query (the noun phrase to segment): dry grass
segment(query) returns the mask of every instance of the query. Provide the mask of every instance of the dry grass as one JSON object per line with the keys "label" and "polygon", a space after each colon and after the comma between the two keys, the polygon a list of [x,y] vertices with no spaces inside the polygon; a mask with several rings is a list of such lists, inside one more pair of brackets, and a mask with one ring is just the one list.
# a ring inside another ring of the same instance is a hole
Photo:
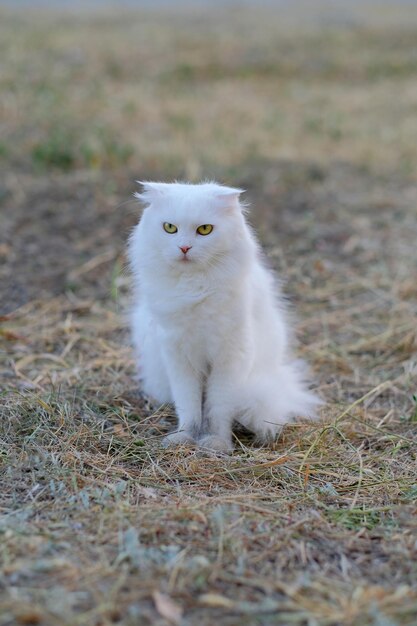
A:
{"label": "dry grass", "polygon": [[[270,18],[249,12],[225,15],[222,27],[212,14],[206,27],[198,13],[173,29],[170,16],[49,17],[43,22],[8,13],[1,22],[4,61],[1,78],[6,94],[3,160],[11,167],[0,187],[2,277],[0,452],[0,625],[212,624],[414,626],[417,612],[416,518],[417,508],[416,434],[417,192],[410,173],[416,168],[414,47],[416,22],[392,25],[390,20],[324,29],[302,23],[296,41]],[[199,176],[201,172],[247,188],[256,227],[298,313],[299,352],[310,362],[326,406],[319,424],[291,424],[273,447],[257,449],[246,432],[236,432],[236,451],[231,457],[209,457],[193,449],[163,450],[159,440],[176,423],[168,406],[154,411],[137,388],[124,318],[129,293],[123,253],[126,234],[137,217],[126,202],[136,177]],[[97,140],[96,128],[107,128],[106,141]],[[265,119],[282,120],[269,127]]]}

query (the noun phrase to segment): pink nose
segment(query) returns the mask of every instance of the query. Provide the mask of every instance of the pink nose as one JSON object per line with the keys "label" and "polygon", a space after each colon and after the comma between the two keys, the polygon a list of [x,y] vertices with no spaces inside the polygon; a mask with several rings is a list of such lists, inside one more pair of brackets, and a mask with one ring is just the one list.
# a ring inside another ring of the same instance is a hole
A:
{"label": "pink nose", "polygon": [[187,253],[189,249],[191,249],[192,246],[180,246],[180,250],[185,254]]}

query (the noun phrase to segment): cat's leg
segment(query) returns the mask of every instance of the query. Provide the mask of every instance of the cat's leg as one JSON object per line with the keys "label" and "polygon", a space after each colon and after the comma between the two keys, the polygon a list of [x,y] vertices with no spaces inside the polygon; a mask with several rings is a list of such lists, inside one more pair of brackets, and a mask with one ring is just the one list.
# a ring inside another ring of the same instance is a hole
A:
{"label": "cat's leg", "polygon": [[201,428],[202,414],[202,376],[191,365],[185,355],[178,351],[174,350],[164,350],[164,358],[178,419],[178,429],[164,438],[164,446],[177,445],[193,442],[198,435]]}
{"label": "cat's leg", "polygon": [[235,411],[235,405],[232,399],[234,395],[232,391],[236,374],[232,368],[228,367],[216,367],[213,368],[207,381],[205,405],[204,408],[204,418],[207,425],[208,432],[198,440],[201,447],[226,452],[233,450],[232,437],[232,423]]}

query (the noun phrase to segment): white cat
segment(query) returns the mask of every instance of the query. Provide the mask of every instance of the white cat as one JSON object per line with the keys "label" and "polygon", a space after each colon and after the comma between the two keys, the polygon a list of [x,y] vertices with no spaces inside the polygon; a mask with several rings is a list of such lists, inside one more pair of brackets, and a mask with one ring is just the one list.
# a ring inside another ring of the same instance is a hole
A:
{"label": "white cat", "polygon": [[195,440],[203,447],[226,451],[232,449],[232,421],[237,420],[263,440],[276,436],[283,425],[298,416],[312,417],[320,400],[303,384],[303,365],[294,360],[289,348],[287,322],[272,274],[262,263],[259,247],[244,217],[239,199],[242,190],[211,183],[191,184],[145,182],[143,193],[134,195],[147,205],[130,238],[129,257],[135,281],[135,300],[132,318],[132,330],[145,392],[160,402],[175,403],[180,428],[165,439],[165,444],[179,444]]}

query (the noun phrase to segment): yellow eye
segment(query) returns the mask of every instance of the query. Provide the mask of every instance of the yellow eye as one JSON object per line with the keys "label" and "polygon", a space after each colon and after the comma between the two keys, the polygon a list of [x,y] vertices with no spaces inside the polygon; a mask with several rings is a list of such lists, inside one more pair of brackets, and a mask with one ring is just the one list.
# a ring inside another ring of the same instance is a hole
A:
{"label": "yellow eye", "polygon": [[173,234],[177,232],[178,230],[178,229],[175,225],[165,222],[164,224],[163,222],[163,227],[166,232],[170,234]]}
{"label": "yellow eye", "polygon": [[205,225],[200,225],[197,229],[197,233],[199,233],[201,235],[206,235],[210,234],[213,230],[213,225],[209,224],[203,224]]}

